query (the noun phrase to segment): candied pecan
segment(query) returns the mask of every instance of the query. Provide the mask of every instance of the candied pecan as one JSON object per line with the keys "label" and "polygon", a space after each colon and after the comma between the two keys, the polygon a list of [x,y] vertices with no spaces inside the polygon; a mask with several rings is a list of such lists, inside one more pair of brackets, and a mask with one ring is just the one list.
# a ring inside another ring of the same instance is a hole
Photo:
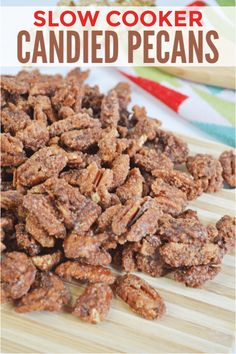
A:
{"label": "candied pecan", "polygon": [[99,323],[105,319],[109,311],[113,294],[111,288],[106,284],[101,284],[91,284],[86,287],[83,293],[79,297],[76,301],[72,314],[87,322],[95,324]]}
{"label": "candied pecan", "polygon": [[79,280],[85,280],[91,283],[104,283],[111,284],[115,281],[115,277],[110,269],[102,267],[103,266],[88,265],[82,264],[78,262],[67,261],[67,262],[61,264],[57,267],[55,271],[58,275],[66,280],[71,281],[73,278]]}
{"label": "candied pecan", "polygon": [[25,129],[28,124],[32,122],[29,115],[25,112],[22,110],[15,107],[9,106],[11,107],[6,107],[2,110],[1,115],[1,121],[5,133],[9,133],[13,135],[14,135],[19,131]]}
{"label": "candied pecan", "polygon": [[174,273],[174,279],[177,281],[185,283],[186,286],[196,288],[202,287],[206,281],[213,279],[219,272],[222,268],[209,265],[202,265],[198,266],[194,266],[187,268],[177,269]]}
{"label": "candied pecan", "polygon": [[81,172],[79,179],[79,184],[81,193],[87,196],[90,196],[93,201],[97,203],[101,203],[101,205],[106,206],[110,205],[111,197],[109,190],[111,189],[113,182],[113,171],[109,169],[99,169],[96,162],[92,162],[86,169]]}
{"label": "candied pecan", "polygon": [[156,290],[147,283],[140,278],[132,274],[118,277],[115,284],[115,291],[118,296],[130,306],[133,311],[137,313],[141,316],[147,319],[152,320],[157,319],[162,317],[165,312],[165,305],[161,297]]}
{"label": "candied pecan", "polygon": [[21,141],[18,138],[14,137],[7,133],[4,133],[0,135],[1,155],[1,166],[18,166],[23,163],[26,159],[26,157],[23,149],[23,145]]}
{"label": "candied pecan", "polygon": [[23,224],[18,224],[15,226],[16,234],[16,241],[18,246],[20,250],[23,250],[32,257],[40,253],[42,249],[41,245],[37,242],[35,240],[25,229],[25,225]]}
{"label": "candied pecan", "polygon": [[180,138],[171,133],[159,129],[157,132],[155,142],[155,148],[156,148],[158,152],[162,152],[163,153],[170,158],[173,162],[173,163],[177,164],[185,162],[187,158],[189,152],[187,144]]}
{"label": "candied pecan", "polygon": [[63,107],[69,107],[73,109],[76,114],[80,111],[81,107],[83,92],[83,85],[78,85],[78,83],[72,78],[69,80],[65,80],[62,86],[56,90],[55,94],[52,98],[52,104],[54,108],[58,111]]}
{"label": "candied pecan", "polygon": [[139,167],[144,169],[145,171],[150,172],[155,169],[173,170],[173,162],[165,155],[161,153],[156,152],[155,150],[147,147],[142,147],[134,156],[134,163]]}
{"label": "candied pecan", "polygon": [[155,197],[163,212],[166,213],[173,215],[177,215],[182,212],[187,202],[187,198],[185,193],[181,190],[164,182],[162,179],[158,178],[152,183],[151,188],[152,192],[151,195]]}
{"label": "candied pecan", "polygon": [[218,231],[216,227],[216,226],[209,224],[211,225],[207,225],[208,240],[211,242],[216,243],[218,242]]}
{"label": "candied pecan", "polygon": [[1,109],[2,109],[7,105],[9,98],[10,95],[9,92],[8,92],[1,87],[0,99]]}
{"label": "candied pecan", "polygon": [[54,204],[64,223],[67,228],[70,229],[78,230],[80,233],[85,232],[89,230],[91,225],[96,221],[98,217],[101,213],[101,208],[95,203],[88,198],[84,197],[77,188],[70,186],[67,182],[62,179],[56,178],[54,177],[49,179],[45,182],[43,186],[45,190],[54,201]]}
{"label": "candied pecan", "polygon": [[49,127],[49,131],[50,137],[60,136],[63,133],[76,129],[82,129],[93,128],[97,127],[97,128],[101,127],[101,123],[96,119],[91,118],[88,114],[84,113],[79,113],[70,116],[62,120],[57,121],[55,122],[50,126]]}
{"label": "candied pecan", "polygon": [[[61,238],[65,238],[66,234],[65,228],[63,224],[59,218],[57,213],[55,209],[50,201],[50,198],[42,194],[38,194],[28,193],[23,199],[23,204],[24,208],[28,211],[29,215],[33,215],[38,222],[41,228],[51,237]],[[27,229],[29,224],[26,224]]]}
{"label": "candied pecan", "polygon": [[205,154],[196,154],[198,155],[188,157],[186,164],[188,170],[193,176],[195,180],[200,180],[204,192],[209,192],[209,193],[218,191],[222,188],[223,184],[223,180],[222,175],[223,170],[219,161],[215,159],[210,155]]}
{"label": "candied pecan", "polygon": [[141,240],[144,237],[148,235],[154,234],[158,226],[158,220],[162,213],[156,201],[150,197],[146,197],[135,201],[129,199],[124,206],[117,212],[113,218],[112,223],[112,230],[115,234],[119,236],[119,242],[123,242],[122,233],[125,239],[132,242],[136,242]]}
{"label": "candied pecan", "polygon": [[5,215],[7,216],[2,216],[0,219],[0,250],[1,252],[6,249],[6,247],[4,243],[3,243],[6,233],[8,234],[13,232],[14,230],[14,223],[13,218],[9,215]]}
{"label": "candied pecan", "polygon": [[152,276],[153,277],[160,277],[166,274],[168,270],[168,268],[166,264],[163,260],[158,251],[155,254],[151,255],[147,255],[139,254],[139,252],[136,256],[136,262],[138,270],[148,274]]}
{"label": "candied pecan", "polygon": [[223,255],[221,250],[219,246],[215,244],[209,243],[204,243],[203,245],[187,244],[172,242],[170,242],[160,247],[160,253],[166,263],[173,267],[191,266],[196,265],[216,264],[220,263]]}
{"label": "candied pecan", "polygon": [[137,271],[137,266],[136,257],[137,251],[138,251],[140,247],[138,243],[126,243],[121,253],[121,265],[123,270],[127,272],[133,272]]}
{"label": "candied pecan", "polygon": [[3,75],[5,76],[1,76],[1,88],[2,88],[8,92],[12,93],[13,94],[25,94],[28,92],[29,88],[29,84],[26,82],[19,80],[19,77],[15,76],[11,76]]}
{"label": "candied pecan", "polygon": [[235,154],[233,150],[229,150],[231,151],[226,151],[221,154],[219,160],[223,169],[223,173],[222,174],[225,182],[231,187],[235,188],[236,186],[236,175],[235,177],[236,171],[236,158]]}
{"label": "candied pecan", "polygon": [[[63,246],[66,258],[82,258],[91,259],[96,258],[96,255],[100,253],[100,245],[101,247],[103,241],[105,241],[108,237],[107,235],[103,233],[95,235],[86,235],[74,233],[71,233],[64,241]],[[110,262],[110,258],[109,256],[109,260],[108,265]]]}
{"label": "candied pecan", "polygon": [[76,67],[68,72],[66,76],[67,80],[71,80],[71,79],[78,83],[78,84],[82,85],[87,78],[88,78],[90,70],[83,71],[78,67]]}
{"label": "candied pecan", "polygon": [[61,75],[44,75],[40,74],[37,79],[33,82],[31,83],[29,93],[34,96],[39,95],[45,95],[52,96],[55,92],[55,91],[61,87],[63,83],[63,79]]}
{"label": "candied pecan", "polygon": [[127,201],[129,199],[142,197],[144,180],[138,168],[133,168],[128,174],[126,181],[124,184],[117,188],[116,193],[119,198],[123,202]]}
{"label": "candied pecan", "polygon": [[225,215],[216,223],[216,227],[218,231],[217,243],[227,252],[234,248],[235,244],[236,230],[236,218]]}
{"label": "candied pecan", "polygon": [[44,181],[48,178],[59,174],[60,171],[65,167],[68,160],[63,150],[54,146],[46,147],[41,149],[35,153],[22,165],[17,169],[16,176],[17,183],[24,186],[32,186],[40,183]]}
{"label": "candied pecan", "polygon": [[68,305],[70,301],[71,297],[69,292],[62,280],[57,276],[51,273],[41,273],[34,286],[32,290],[27,294],[22,297],[16,307],[16,312],[22,313],[36,311],[60,311],[64,305]]}
{"label": "candied pecan", "polygon": [[50,98],[46,96],[39,95],[37,96],[29,96],[28,99],[29,104],[30,104],[33,109],[33,116],[34,120],[41,122],[47,125],[48,121],[53,122],[57,120],[58,118],[56,113],[52,106]]}
{"label": "candied pecan", "polygon": [[145,256],[154,255],[157,251],[162,243],[161,239],[159,235],[151,235],[142,239],[140,243],[139,253],[145,255]]}
{"label": "candied pecan", "polygon": [[147,140],[151,140],[155,139],[156,135],[157,132],[160,125],[160,121],[147,117],[147,115],[146,111],[144,107],[140,107],[136,105],[132,108],[133,112],[133,116],[132,120],[134,121],[136,120],[137,122],[131,132],[130,137],[133,138],[141,138],[145,141]]}
{"label": "candied pecan", "polygon": [[112,90],[103,98],[101,108],[100,120],[104,128],[109,127],[116,127],[120,117],[119,114],[119,102],[117,94],[115,90]]}
{"label": "candied pecan", "polygon": [[1,279],[3,283],[3,288],[7,298],[17,299],[22,297],[23,295],[27,293],[31,286],[34,281],[36,273],[36,269],[33,264],[30,258],[28,258],[26,254],[18,252],[10,252],[6,253],[1,265]]}
{"label": "candied pecan", "polygon": [[117,95],[119,103],[120,109],[126,109],[131,100],[130,94],[131,96],[131,90],[130,85],[126,82],[120,82],[109,92],[115,91]]}
{"label": "candied pecan", "polygon": [[198,217],[197,212],[191,209],[186,209],[186,210],[179,214],[176,218],[189,219],[194,219],[200,221]]}
{"label": "candied pecan", "polygon": [[84,96],[82,100],[82,107],[87,108],[87,109],[91,108],[93,112],[93,116],[95,117],[99,117],[100,115],[101,110],[101,106],[104,95],[100,93],[99,87],[96,85],[93,87],[86,85],[85,84],[84,91]]}
{"label": "candied pecan", "polygon": [[55,244],[55,238],[49,235],[47,231],[42,228],[44,227],[41,226],[39,221],[35,215],[31,214],[29,214],[26,219],[26,230],[41,246],[49,248],[53,247]]}
{"label": "candied pecan", "polygon": [[56,252],[49,254],[40,255],[36,255],[31,258],[33,263],[35,266],[37,268],[42,271],[49,271],[53,268],[60,262],[62,257],[62,253],[60,251],[56,251]]}
{"label": "candied pecan", "polygon": [[129,141],[126,139],[118,139],[117,137],[118,133],[116,129],[113,129],[108,132],[102,136],[98,143],[99,151],[99,155],[104,162],[112,162],[115,158],[123,153],[129,146]]}
{"label": "candied pecan", "polygon": [[187,199],[190,200],[196,199],[202,192],[202,188],[200,184],[194,181],[190,176],[183,172],[176,170],[161,170],[157,169],[152,171],[152,175],[158,178],[161,178],[166,183],[179,189],[187,195]]}
{"label": "candied pecan", "polygon": [[99,230],[102,231],[108,230],[111,226],[113,219],[114,216],[122,209],[122,205],[121,204],[117,204],[106,209],[99,217],[97,221]]}
{"label": "candied pecan", "polygon": [[60,140],[65,146],[73,150],[84,151],[93,146],[100,140],[101,136],[102,130],[98,128],[86,128],[88,129],[73,130],[63,133]]}
{"label": "candied pecan", "polygon": [[74,169],[76,170],[71,170],[63,172],[60,174],[60,178],[64,179],[66,182],[72,186],[79,187],[80,183],[80,177],[82,170],[80,170]]}
{"label": "candied pecan", "polygon": [[129,155],[125,154],[118,156],[113,160],[111,168],[113,172],[113,179],[112,188],[116,188],[122,185],[125,181],[128,175],[130,167],[130,160]]}
{"label": "candied pecan", "polygon": [[49,140],[49,132],[48,132],[46,124],[44,122],[36,121],[31,121],[33,122],[29,123],[25,129],[21,130],[16,133],[16,137],[21,140],[25,148],[31,149],[32,151],[36,151],[45,146]]}
{"label": "candied pecan", "polygon": [[0,203],[1,209],[5,209],[7,210],[16,208],[21,204],[23,195],[18,192],[19,191],[13,190],[9,190],[5,191],[1,191],[0,198]]}
{"label": "candied pecan", "polygon": [[183,243],[190,244],[203,243],[208,240],[208,234],[207,229],[200,221],[193,218],[174,218],[168,215],[166,215],[159,220],[160,226],[158,230],[158,234],[160,235],[162,241],[169,242]]}

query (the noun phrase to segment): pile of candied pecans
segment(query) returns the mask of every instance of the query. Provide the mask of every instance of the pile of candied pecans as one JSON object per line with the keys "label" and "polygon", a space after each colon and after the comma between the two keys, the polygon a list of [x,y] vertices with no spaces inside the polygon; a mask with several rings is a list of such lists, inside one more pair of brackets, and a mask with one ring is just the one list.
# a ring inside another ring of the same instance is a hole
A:
{"label": "pile of candied pecans", "polygon": [[[104,96],[97,87],[84,84],[89,73],[74,69],[66,77],[43,75],[36,71],[29,72],[21,71],[15,76],[1,76],[1,121],[2,125],[1,144],[1,187],[1,248],[3,252],[1,273],[3,301],[13,300],[17,312],[42,311],[58,311],[65,307],[85,321],[96,323],[106,318],[114,294],[121,298],[137,313],[147,319],[160,318],[165,311],[165,304],[156,290],[132,272],[141,271],[155,277],[167,275],[191,287],[200,287],[219,272],[223,256],[233,248],[235,237],[235,218],[225,215],[214,225],[203,226],[195,211],[186,208],[187,204],[205,192],[210,193],[219,191],[223,185],[223,180],[231,187],[235,187],[235,156],[232,150],[224,152],[218,160],[209,155],[189,156],[187,144],[180,138],[161,129],[159,121],[148,117],[144,107],[134,106],[130,112],[127,108],[130,102],[130,86],[126,83],[119,83]],[[72,305],[70,293],[63,280],[68,281],[74,280],[88,284],[81,296]],[[127,273],[116,277],[110,265]]]}

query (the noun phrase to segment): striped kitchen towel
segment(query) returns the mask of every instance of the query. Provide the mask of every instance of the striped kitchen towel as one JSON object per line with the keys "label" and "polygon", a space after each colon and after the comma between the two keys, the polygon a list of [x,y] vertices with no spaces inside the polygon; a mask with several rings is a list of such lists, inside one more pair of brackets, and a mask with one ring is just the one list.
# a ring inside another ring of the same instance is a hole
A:
{"label": "striped kitchen towel", "polygon": [[180,115],[180,117],[184,118],[213,137],[230,146],[235,146],[235,91],[216,87],[198,84],[177,78],[154,67],[138,67],[126,68],[122,67],[119,72],[161,101]]}

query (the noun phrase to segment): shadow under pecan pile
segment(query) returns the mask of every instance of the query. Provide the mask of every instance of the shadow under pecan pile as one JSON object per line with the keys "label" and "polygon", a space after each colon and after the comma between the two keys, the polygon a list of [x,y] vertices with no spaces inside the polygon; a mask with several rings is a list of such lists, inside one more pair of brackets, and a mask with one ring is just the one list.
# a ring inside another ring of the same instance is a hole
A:
{"label": "shadow under pecan pile", "polygon": [[[84,83],[88,73],[75,69],[65,77],[42,75],[37,71],[29,72],[22,71],[15,76],[3,76],[1,84],[1,120],[2,124],[1,145],[1,172],[2,180],[1,203],[2,215],[1,219],[2,279],[2,299],[13,301],[17,312],[37,311],[41,310],[58,311],[66,307],[72,314],[94,324],[106,318],[114,293],[129,305],[132,310],[147,319],[158,319],[166,312],[163,300],[154,288],[135,275],[127,274],[116,277],[112,269],[117,268],[127,273],[138,271],[144,272],[154,277],[169,275],[191,287],[199,287],[218,273],[223,256],[233,248],[235,236],[235,219],[226,215],[214,225],[203,226],[195,211],[187,209],[187,204],[205,192],[218,192],[223,186],[223,178],[230,187],[235,187],[235,157],[232,151],[224,152],[218,160],[208,155],[189,156],[187,144],[176,136],[161,129],[159,120],[148,118],[145,108],[135,105],[130,112],[130,86],[126,83],[119,83],[105,95],[101,93],[98,86],[89,86]],[[83,294],[73,304],[64,280],[88,283]]]}

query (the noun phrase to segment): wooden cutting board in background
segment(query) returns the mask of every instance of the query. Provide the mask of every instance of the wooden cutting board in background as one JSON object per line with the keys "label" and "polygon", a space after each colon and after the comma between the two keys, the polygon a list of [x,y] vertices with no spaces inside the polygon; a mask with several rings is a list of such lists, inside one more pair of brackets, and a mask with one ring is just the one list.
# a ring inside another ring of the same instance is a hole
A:
{"label": "wooden cutting board in background", "polygon": [[235,68],[231,67],[213,67],[215,68],[207,67],[184,67],[159,67],[160,70],[181,78],[192,81],[205,84],[231,89],[235,89]]}
{"label": "wooden cutting board in background", "polygon": [[[2,336],[2,353],[151,353],[231,353],[234,339],[234,298],[235,294],[234,261],[234,256],[231,254],[224,257],[222,269],[215,279],[206,283],[203,289],[192,289],[167,278],[154,278],[141,273],[138,274],[156,288],[164,298],[167,308],[167,313],[160,321],[147,321],[136,315],[120,299],[114,299],[108,319],[99,325],[92,325],[82,322],[77,318],[67,313],[42,313],[16,314],[9,303],[2,306],[1,330]],[[225,214],[234,215],[234,191],[225,189],[215,194],[204,194],[198,200],[191,204],[192,208],[198,211],[199,216],[204,223],[214,223]],[[228,147],[204,140],[197,140],[190,138],[184,138],[189,144],[191,153],[208,153],[217,156]],[[73,297],[79,296],[83,288],[72,283],[71,288]]]}

